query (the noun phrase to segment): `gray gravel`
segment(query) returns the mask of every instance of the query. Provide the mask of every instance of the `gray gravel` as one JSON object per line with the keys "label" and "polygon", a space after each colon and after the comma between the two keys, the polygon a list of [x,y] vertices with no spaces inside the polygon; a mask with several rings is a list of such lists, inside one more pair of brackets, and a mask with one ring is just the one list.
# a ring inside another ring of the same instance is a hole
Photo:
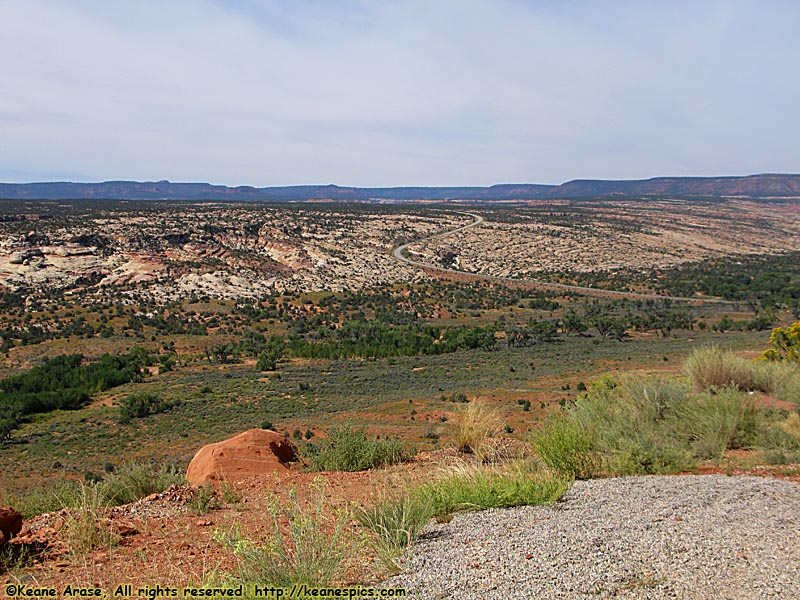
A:
{"label": "gray gravel", "polygon": [[734,600],[769,598],[800,599],[800,484],[768,478],[712,476],[629,477],[577,482],[557,504],[544,507],[524,507],[459,514],[448,524],[429,526],[403,563],[407,572],[382,584],[391,587],[405,587],[418,599],[579,599],[588,598],[658,599],[664,598]]}

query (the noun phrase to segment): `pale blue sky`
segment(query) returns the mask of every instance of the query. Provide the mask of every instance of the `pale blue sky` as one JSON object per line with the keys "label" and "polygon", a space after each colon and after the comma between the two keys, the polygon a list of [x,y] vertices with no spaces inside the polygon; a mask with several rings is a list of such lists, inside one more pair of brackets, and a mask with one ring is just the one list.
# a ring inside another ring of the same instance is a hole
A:
{"label": "pale blue sky", "polygon": [[263,186],[322,183],[346,185],[486,185],[503,182],[559,183],[574,178],[642,178],[661,175],[728,175],[767,172],[800,172],[800,1],[779,1],[379,0],[160,0],[0,0],[0,181],[163,179]]}

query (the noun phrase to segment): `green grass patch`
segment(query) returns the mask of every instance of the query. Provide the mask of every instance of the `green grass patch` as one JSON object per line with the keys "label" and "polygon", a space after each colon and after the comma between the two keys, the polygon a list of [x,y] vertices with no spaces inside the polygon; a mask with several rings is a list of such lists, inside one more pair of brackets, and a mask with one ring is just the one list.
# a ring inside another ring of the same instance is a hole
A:
{"label": "green grass patch", "polygon": [[532,438],[532,444],[536,453],[544,463],[554,471],[576,479],[588,479],[594,476],[598,471],[598,461],[592,450],[592,435],[576,420],[556,416],[548,419],[541,428]]}
{"label": "green grass patch", "polygon": [[351,424],[346,423],[330,431],[329,438],[322,441],[319,446],[311,446],[314,450],[309,457],[312,469],[319,471],[360,471],[399,463],[409,459],[412,455],[398,438],[369,438],[365,430],[355,427]]}
{"label": "green grass patch", "polygon": [[369,541],[383,563],[391,573],[400,572],[400,566],[397,561],[407,547],[414,542],[432,517],[441,522],[449,521],[454,512],[531,505],[549,504],[559,499],[569,487],[570,479],[562,475],[555,475],[535,469],[529,464],[519,462],[508,465],[491,467],[464,463],[452,468],[446,473],[423,485],[412,487],[405,493],[394,492],[369,507],[358,509],[355,514],[359,522],[370,534]]}
{"label": "green grass patch", "polygon": [[424,497],[415,497],[396,493],[370,506],[356,510],[355,516],[361,525],[371,533],[370,541],[379,558],[391,573],[399,573],[401,569],[397,559],[403,552],[419,535],[433,515],[432,506]]}
{"label": "green grass patch", "polygon": [[155,493],[160,493],[173,484],[179,485],[185,482],[184,474],[169,466],[161,467],[148,463],[142,463],[132,462],[116,469],[113,474],[97,484],[102,498],[108,504],[113,506],[131,503]]}
{"label": "green grass patch", "polygon": [[432,516],[438,518],[446,517],[459,511],[531,505],[549,504],[560,498],[569,486],[569,479],[563,476],[536,471],[520,463],[499,467],[477,467],[465,463],[455,468],[445,476],[428,483],[412,491],[412,495],[417,501],[430,506]]}

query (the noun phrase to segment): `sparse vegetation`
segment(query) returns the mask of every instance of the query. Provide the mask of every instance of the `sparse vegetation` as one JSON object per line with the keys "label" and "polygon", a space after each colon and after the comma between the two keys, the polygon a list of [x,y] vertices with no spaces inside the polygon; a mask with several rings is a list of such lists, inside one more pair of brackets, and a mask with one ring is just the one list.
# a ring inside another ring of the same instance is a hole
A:
{"label": "sparse vegetation", "polygon": [[104,512],[108,508],[103,498],[103,493],[97,485],[89,484],[81,484],[78,489],[76,506],[63,507],[66,509],[62,534],[70,552],[73,557],[79,559],[85,558],[88,553],[97,548],[105,548],[109,549],[119,543],[119,538],[110,528],[106,520]]}
{"label": "sparse vegetation", "polygon": [[[620,201],[637,219],[621,218],[592,200],[558,206],[474,208],[487,216],[493,236],[529,235],[536,222],[537,247],[576,247],[575,239],[590,240],[562,260],[581,262],[592,243],[590,271],[571,264],[528,263],[531,257],[493,253],[485,244],[486,231],[466,230],[455,247],[442,248],[437,240],[412,245],[410,255],[429,249],[437,261],[461,268],[643,292],[659,289],[682,295],[707,294],[733,299],[737,304],[685,304],[662,298],[588,298],[566,291],[541,291],[497,283],[418,280],[382,249],[464,222],[465,216],[421,207],[259,206],[183,205],[168,216],[158,202],[135,208],[102,201],[69,206],[27,202],[25,214],[42,212],[48,219],[0,219],[0,230],[17,244],[58,246],[64,231],[80,231],[73,243],[99,243],[93,261],[116,254],[123,237],[127,252],[141,252],[157,263],[166,247],[172,257],[133,285],[96,285],[102,273],[77,282],[0,291],[0,370],[13,402],[0,409],[0,444],[4,456],[3,499],[28,516],[83,504],[78,480],[94,481],[101,505],[134,501],[183,478],[149,466],[148,458],[185,464],[200,445],[257,425],[287,432],[313,469],[366,470],[409,458],[411,442],[425,450],[458,446],[472,464],[401,496],[391,495],[359,514],[388,566],[431,515],[445,521],[454,510],[534,501],[541,496],[526,481],[560,482],[613,473],[650,473],[690,469],[702,461],[792,463],[800,460],[799,420],[790,403],[800,404],[800,370],[791,358],[798,280],[796,253],[706,260],[694,246],[673,254],[649,253],[647,271],[636,268],[644,255],[626,253],[630,268],[603,270],[617,237],[635,248],[641,232],[653,243],[651,225],[679,208],[660,202]],[[538,458],[552,476],[530,466],[486,465],[506,439],[481,442],[501,432],[520,441],[530,430]],[[764,240],[794,240],[797,236],[767,214],[757,228],[733,223],[737,250],[747,238],[759,252]],[[723,203],[695,207],[699,236],[728,227],[735,212]],[[648,375],[596,379],[603,370],[662,370],[683,361],[694,349],[685,371],[692,382]],[[189,508],[198,513],[239,501],[235,489],[223,486],[216,494],[202,487]],[[285,252],[302,254],[307,242],[329,258],[327,271],[280,263]],[[113,360],[138,356],[138,370],[124,382],[91,365],[126,366]],[[34,403],[20,411],[16,400],[23,387],[48,383],[57,371],[65,376],[59,384],[42,386]],[[254,557],[281,564],[281,550],[245,540],[241,546]],[[763,331],[776,326],[768,361],[749,361],[738,354],[765,348]],[[56,269],[17,264],[18,273],[53,276]],[[223,251],[191,258],[183,253],[207,243]],[[118,467],[122,448],[131,448],[141,463]],[[98,218],[119,234],[100,237]],[[502,411],[502,420],[487,413],[467,416],[490,406]],[[293,541],[284,535],[284,558],[292,558]],[[265,251],[263,240],[276,238],[282,246]],[[278,510],[284,534],[292,518]],[[181,280],[180,295],[168,292]],[[58,477],[58,490],[44,482]]]}

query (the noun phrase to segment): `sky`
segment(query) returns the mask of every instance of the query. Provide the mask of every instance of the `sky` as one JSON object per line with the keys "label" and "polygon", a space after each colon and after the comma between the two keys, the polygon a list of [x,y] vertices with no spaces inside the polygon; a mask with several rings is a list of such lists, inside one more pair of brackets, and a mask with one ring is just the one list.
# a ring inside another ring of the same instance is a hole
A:
{"label": "sky", "polygon": [[800,172],[800,2],[772,0],[594,0],[0,0],[0,182],[138,180],[202,181],[220,184],[265,186],[330,183],[355,186],[488,185],[499,183],[557,183],[578,178],[634,179],[658,176],[697,176]]}

